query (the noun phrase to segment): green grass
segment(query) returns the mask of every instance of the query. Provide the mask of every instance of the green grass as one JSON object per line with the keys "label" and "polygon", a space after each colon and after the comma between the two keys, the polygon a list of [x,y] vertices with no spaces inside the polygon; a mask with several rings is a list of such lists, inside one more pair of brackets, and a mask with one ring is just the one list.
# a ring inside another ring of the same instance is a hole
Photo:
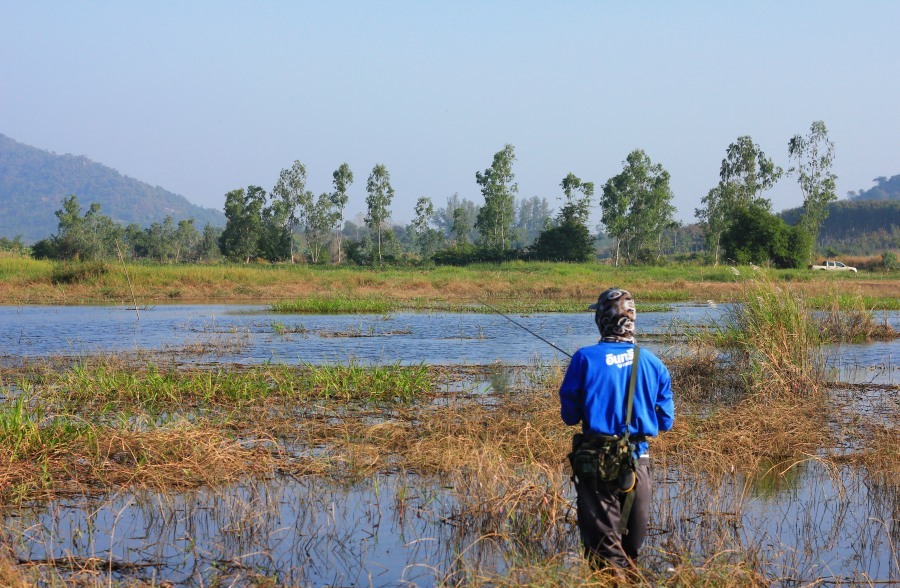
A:
{"label": "green grass", "polygon": [[434,381],[424,365],[407,366],[396,364],[366,366],[350,363],[335,365],[303,365],[299,367],[280,365],[262,365],[240,370],[197,370],[189,372],[163,371],[151,364],[142,369],[108,364],[89,366],[77,365],[60,373],[50,373],[39,376],[36,383],[22,386],[41,386],[55,390],[59,401],[73,407],[100,406],[104,411],[119,410],[128,405],[138,405],[147,409],[162,409],[173,406],[186,407],[191,405],[263,403],[268,397],[298,401],[335,398],[345,400],[369,402],[396,401],[407,402],[430,392]]}
{"label": "green grass", "polygon": [[67,415],[58,415],[48,414],[41,406],[30,406],[30,400],[21,396],[14,399],[8,399],[0,408],[0,448],[9,460],[37,459],[44,458],[56,452],[64,451],[67,446],[74,441],[92,442],[93,430],[87,423]]}
{"label": "green grass", "polygon": [[331,297],[333,298],[311,297],[289,301],[276,302],[270,306],[274,312],[286,313],[319,314],[385,314],[399,309],[400,305],[395,302],[381,299],[367,299]]}

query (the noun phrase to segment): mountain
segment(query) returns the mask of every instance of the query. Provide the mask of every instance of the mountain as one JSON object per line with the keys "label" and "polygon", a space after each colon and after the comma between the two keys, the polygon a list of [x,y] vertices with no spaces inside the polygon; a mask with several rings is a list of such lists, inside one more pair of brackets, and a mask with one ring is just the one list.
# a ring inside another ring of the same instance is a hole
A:
{"label": "mountain", "polygon": [[[837,254],[860,255],[869,255],[900,248],[900,199],[875,199],[871,200],[839,200],[829,204],[829,214],[819,231],[817,246],[820,250],[826,251],[831,250]],[[798,223],[803,210],[802,208],[793,208],[780,213],[785,222],[791,225]]]}
{"label": "mountain", "polygon": [[61,208],[62,200],[72,194],[76,195],[84,212],[94,202],[101,204],[103,213],[122,225],[136,223],[144,227],[170,216],[176,221],[192,217],[200,230],[206,224],[220,227],[225,225],[225,215],[217,210],[196,206],[182,196],[123,175],[117,171],[82,156],[60,155],[22,144],[0,134],[0,237],[12,238],[21,235],[24,242],[29,243],[48,237],[57,231],[57,219],[53,212]]}
{"label": "mountain", "polygon": [[882,177],[875,178],[876,186],[867,190],[849,191],[848,198],[853,201],[882,200],[895,201],[900,200],[900,175],[895,175],[890,178]]}

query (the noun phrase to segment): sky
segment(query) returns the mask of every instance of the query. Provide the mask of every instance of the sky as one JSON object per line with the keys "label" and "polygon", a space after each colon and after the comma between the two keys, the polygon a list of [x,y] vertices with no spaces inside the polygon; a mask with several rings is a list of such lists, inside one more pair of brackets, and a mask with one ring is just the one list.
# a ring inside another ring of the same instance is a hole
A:
{"label": "sky", "polygon": [[[790,168],[787,146],[792,135],[807,134],[813,121],[823,120],[835,145],[838,195],[872,187],[874,177],[900,175],[900,1],[774,1],[466,1],[237,1],[165,0],[93,1],[0,0],[0,134],[46,151],[85,156],[126,175],[182,195],[195,204],[222,210],[227,191],[255,184],[271,191],[281,170],[300,160],[308,169],[308,187],[316,194],[332,190],[332,172],[346,161],[355,175],[345,218],[365,213],[366,179],[376,163],[386,165],[396,194],[391,208],[395,222],[410,222],[417,198],[427,196],[440,208],[451,194],[483,203],[474,173],[485,170],[506,143],[515,146],[518,198],[545,197],[556,210],[561,202],[560,182],[569,171],[599,187],[619,172],[628,153],[639,148],[670,173],[677,219],[691,223],[701,199],[716,183],[727,145],[747,134],[780,166]],[[788,176],[769,193],[775,211],[803,204],[796,179]]]}

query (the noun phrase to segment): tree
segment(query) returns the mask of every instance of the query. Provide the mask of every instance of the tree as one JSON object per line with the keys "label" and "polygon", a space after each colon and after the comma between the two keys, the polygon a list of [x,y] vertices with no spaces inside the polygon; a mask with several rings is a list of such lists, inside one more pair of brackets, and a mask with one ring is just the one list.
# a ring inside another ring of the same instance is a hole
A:
{"label": "tree", "polygon": [[490,248],[502,250],[508,247],[514,215],[514,202],[518,187],[513,181],[515,177],[512,168],[515,158],[514,146],[507,144],[503,149],[495,154],[492,165],[483,172],[476,172],[476,179],[485,201],[484,206],[479,210],[475,225],[481,236],[482,244]]}
{"label": "tree", "polygon": [[545,228],[540,234],[534,248],[534,255],[536,259],[579,262],[590,260],[594,254],[594,241],[587,226],[589,216],[590,202],[594,192],[594,183],[585,182],[570,172],[560,184],[565,196],[565,202],[556,220],[555,226]]}
{"label": "tree", "polygon": [[518,201],[516,205],[516,214],[514,246],[523,247],[531,245],[538,237],[543,229],[549,224],[551,213],[547,199],[536,196]]}
{"label": "tree", "polygon": [[146,230],[147,257],[155,260],[161,263],[169,261],[172,258],[176,257],[176,246],[175,238],[176,230],[173,218],[167,215],[163,223],[155,222]]}
{"label": "tree", "polygon": [[390,174],[384,165],[376,164],[368,177],[367,186],[368,195],[366,200],[368,211],[365,221],[367,225],[376,232],[378,264],[382,263],[382,247],[384,227],[390,215],[389,207],[394,196],[394,190],[390,183]]}
{"label": "tree", "polygon": [[412,223],[413,233],[423,259],[431,258],[441,237],[440,233],[430,226],[431,219],[434,215],[434,208],[430,198],[424,197],[420,197],[417,201],[415,208],[415,217]]}
{"label": "tree", "polygon": [[225,206],[226,226],[219,239],[219,246],[223,255],[234,261],[242,261],[246,263],[258,254],[259,241],[263,230],[261,214],[266,198],[265,191],[260,187],[250,185],[246,191],[242,188],[230,191],[226,195]]}
{"label": "tree", "polygon": [[291,201],[283,198],[273,198],[268,206],[262,207],[260,234],[258,244],[258,255],[271,262],[276,262],[288,259],[294,260],[293,237],[292,227],[295,221],[291,219],[294,215]]}
{"label": "tree", "polygon": [[739,206],[733,210],[731,222],[722,235],[722,245],[726,256],[738,264],[773,264],[779,268],[799,268],[806,264],[812,248],[812,240],[808,232],[801,226],[790,227],[779,217],[771,213],[763,203],[758,202],[753,204]]}
{"label": "tree", "polygon": [[466,245],[470,244],[470,235],[474,227],[472,216],[467,208],[461,206],[454,209],[453,212],[451,231],[458,245]]}
{"label": "tree", "polygon": [[102,214],[102,206],[94,201],[82,218],[80,204],[74,194],[63,200],[62,208],[54,212],[59,220],[57,235],[53,237],[51,247],[42,246],[41,250],[60,259],[75,259],[85,261],[110,258],[115,255],[116,243],[124,234],[124,230],[107,216]]}
{"label": "tree", "polygon": [[729,206],[739,206],[762,205],[768,211],[771,205],[768,199],[762,198],[761,194],[774,186],[783,173],[781,168],[774,163],[749,136],[741,136],[728,147],[720,168],[720,184],[724,189],[723,193]]}
{"label": "tree", "polygon": [[312,263],[316,264],[321,261],[323,252],[328,242],[328,238],[336,222],[336,215],[331,193],[321,193],[312,209],[307,220],[307,243]]}
{"label": "tree", "polygon": [[719,184],[702,199],[703,206],[694,211],[703,226],[705,239],[708,247],[713,253],[714,264],[718,264],[722,233],[730,226],[732,217],[740,210],[748,207],[769,211],[771,202],[762,196],[763,192],[773,187],[782,174],[782,169],[775,164],[749,136],[741,136],[726,149],[726,156],[721,163]]}
{"label": "tree", "polygon": [[433,223],[445,238],[452,239],[459,244],[471,243],[474,239],[474,224],[479,209],[475,203],[465,198],[461,198],[455,193],[448,197],[446,206],[436,209],[432,219]]}
{"label": "tree", "polygon": [[723,188],[721,184],[709,191],[702,201],[703,206],[694,211],[702,227],[707,251],[711,252],[714,264],[718,266],[722,233],[727,227],[725,215],[725,202],[722,194]]}
{"label": "tree", "polygon": [[800,223],[812,237],[815,242],[822,224],[829,214],[828,205],[837,199],[836,192],[836,176],[831,170],[834,158],[834,143],[829,139],[826,127],[823,121],[814,121],[810,127],[810,133],[805,137],[798,134],[791,138],[788,145],[790,158],[797,161],[788,171],[796,174],[804,197],[803,212]]}
{"label": "tree", "polygon": [[213,226],[207,223],[204,227],[197,246],[197,261],[212,260],[217,258],[221,253],[218,246],[218,242],[222,232],[222,229]]}
{"label": "tree", "polygon": [[337,256],[336,263],[340,264],[342,260],[342,233],[341,229],[344,223],[343,215],[345,207],[349,200],[348,190],[354,179],[353,173],[347,163],[343,163],[333,174],[333,180],[334,190],[331,195],[331,200],[334,210],[335,226],[336,252]]}
{"label": "tree", "polygon": [[594,186],[593,182],[584,182],[570,171],[566,177],[562,180],[560,186],[563,190],[566,200],[561,212],[561,218],[577,220],[586,226],[589,215],[591,200],[594,193]]}
{"label": "tree", "polygon": [[620,249],[624,249],[625,256],[628,262],[651,255],[654,246],[659,256],[660,234],[672,225],[675,210],[671,203],[674,196],[669,185],[670,175],[660,164],[654,164],[642,150],[636,149],[629,154],[623,164],[623,171],[606,182],[600,201],[602,213],[601,222],[606,228],[607,234],[616,240],[615,264],[619,263]]}
{"label": "tree", "polygon": [[280,217],[283,214],[289,236],[291,263],[295,262],[293,239],[295,229],[298,225],[301,229],[305,226],[306,216],[309,211],[313,196],[312,192],[306,189],[307,173],[305,166],[299,161],[295,161],[290,169],[283,169],[275,186],[272,191],[274,197],[281,202],[278,212]]}

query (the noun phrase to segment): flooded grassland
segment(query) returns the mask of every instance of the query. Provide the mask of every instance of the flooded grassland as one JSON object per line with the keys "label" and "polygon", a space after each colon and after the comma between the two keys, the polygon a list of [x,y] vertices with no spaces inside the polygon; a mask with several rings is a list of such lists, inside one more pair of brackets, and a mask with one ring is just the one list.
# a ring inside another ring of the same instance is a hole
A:
{"label": "flooded grassland", "polygon": [[[449,312],[389,312],[359,315],[283,314],[264,306],[239,306],[77,307],[0,306],[0,499],[0,584],[159,585],[609,585],[610,579],[592,573],[581,558],[567,455],[572,431],[559,420],[557,389],[567,357],[499,315]],[[851,321],[799,308],[770,308],[770,285],[749,293],[765,307],[673,304],[666,311],[639,313],[640,342],[665,358],[672,371],[678,412],[676,427],[651,443],[655,494],[648,543],[640,563],[644,585],[880,585],[900,582],[900,373],[897,338],[864,341]],[[510,317],[569,352],[596,341],[590,314],[517,313]],[[874,326],[900,329],[900,314],[892,310],[875,316]]]}

